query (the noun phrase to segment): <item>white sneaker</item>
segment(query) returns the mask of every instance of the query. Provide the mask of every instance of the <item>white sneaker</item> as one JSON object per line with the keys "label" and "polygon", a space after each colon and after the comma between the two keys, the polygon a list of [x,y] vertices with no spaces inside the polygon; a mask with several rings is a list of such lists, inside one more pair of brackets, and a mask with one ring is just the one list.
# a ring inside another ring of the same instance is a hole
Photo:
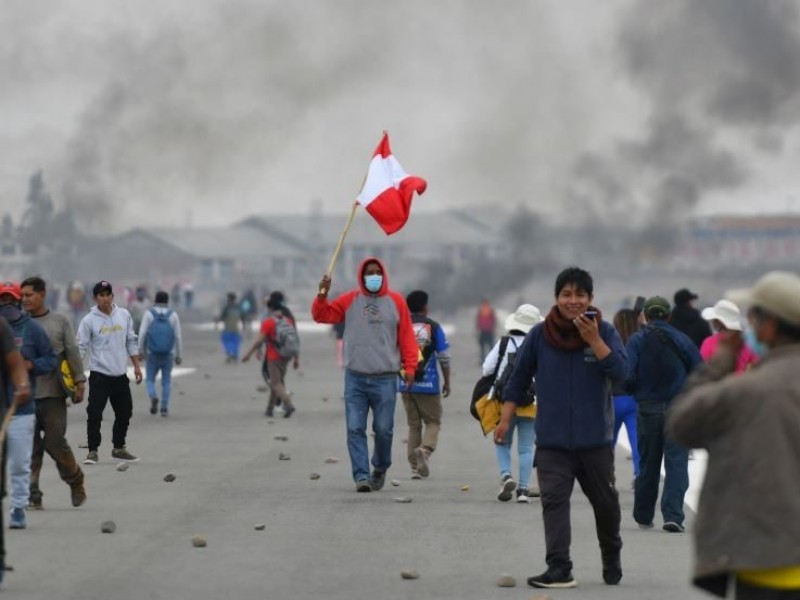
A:
{"label": "white sneaker", "polygon": [[417,470],[413,469],[412,468],[411,475],[411,479],[414,480],[421,480],[422,476]]}
{"label": "white sneaker", "polygon": [[517,499],[517,503],[530,503],[530,499],[529,492],[526,488],[521,488],[516,491]]}

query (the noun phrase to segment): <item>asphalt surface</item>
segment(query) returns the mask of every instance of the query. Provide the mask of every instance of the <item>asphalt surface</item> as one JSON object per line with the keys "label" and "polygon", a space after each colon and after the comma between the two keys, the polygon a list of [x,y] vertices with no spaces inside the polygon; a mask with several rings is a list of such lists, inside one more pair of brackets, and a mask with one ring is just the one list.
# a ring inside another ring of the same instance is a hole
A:
{"label": "asphalt surface", "polygon": [[[127,447],[142,459],[120,473],[110,455],[111,408],[106,409],[99,465],[85,467],[88,501],[82,508],[71,508],[68,487],[59,480],[53,462],[46,456],[42,479],[45,510],[28,513],[28,530],[6,530],[7,561],[15,570],[7,573],[1,594],[14,598],[101,599],[265,599],[397,599],[412,598],[529,599],[544,593],[553,598],[691,599],[708,597],[690,587],[691,535],[639,530],[632,518],[632,469],[623,447],[617,453],[618,484],[623,512],[623,580],[619,586],[604,586],[591,508],[576,485],[572,508],[575,589],[550,591],[528,588],[524,579],[545,570],[541,506],[497,502],[498,474],[491,442],[481,437],[478,425],[468,414],[468,399],[478,374],[476,344],[465,327],[452,333],[454,392],[445,402],[443,428],[428,480],[412,481],[405,457],[406,426],[403,405],[398,400],[393,463],[383,492],[355,494],[346,448],[341,374],[335,363],[333,338],[325,331],[303,332],[302,370],[289,373],[288,383],[298,410],[290,419],[265,419],[266,394],[256,390],[261,384],[258,362],[226,366],[214,332],[186,326],[184,367],[197,369],[175,379],[170,417],[151,416],[145,386],[134,386],[134,413]],[[68,437],[79,459],[85,457],[85,404],[70,408]],[[504,572],[517,577],[517,588],[497,588],[494,580]],[[112,519],[118,528],[114,534],[101,534],[101,523]],[[419,580],[401,580],[403,569],[417,569]],[[191,538],[204,535],[209,545],[193,548]],[[167,472],[177,476],[172,484],[162,481]],[[411,497],[412,503],[395,503],[396,497]],[[325,464],[326,457],[339,457],[339,463]],[[291,460],[279,460],[279,453],[290,454]],[[397,488],[388,479],[400,480]]]}

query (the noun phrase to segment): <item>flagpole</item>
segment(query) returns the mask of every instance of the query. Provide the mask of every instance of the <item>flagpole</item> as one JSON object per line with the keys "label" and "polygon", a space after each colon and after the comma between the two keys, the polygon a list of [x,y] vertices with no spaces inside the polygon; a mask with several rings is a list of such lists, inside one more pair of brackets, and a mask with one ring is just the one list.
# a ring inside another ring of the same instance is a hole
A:
{"label": "flagpole", "polygon": [[345,239],[353,220],[358,206],[358,201],[354,202],[345,226],[340,236],[330,261],[327,272],[328,276],[332,276],[333,271],[339,254],[343,245]]}

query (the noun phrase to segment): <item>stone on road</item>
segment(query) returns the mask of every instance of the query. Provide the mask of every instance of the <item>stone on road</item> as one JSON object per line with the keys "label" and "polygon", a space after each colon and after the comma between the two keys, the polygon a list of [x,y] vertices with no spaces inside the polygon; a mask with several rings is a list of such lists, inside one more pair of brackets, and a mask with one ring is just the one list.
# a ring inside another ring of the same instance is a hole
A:
{"label": "stone on road", "polygon": [[116,525],[113,521],[109,520],[102,523],[101,528],[102,533],[110,533],[108,534],[114,533],[116,529]]}

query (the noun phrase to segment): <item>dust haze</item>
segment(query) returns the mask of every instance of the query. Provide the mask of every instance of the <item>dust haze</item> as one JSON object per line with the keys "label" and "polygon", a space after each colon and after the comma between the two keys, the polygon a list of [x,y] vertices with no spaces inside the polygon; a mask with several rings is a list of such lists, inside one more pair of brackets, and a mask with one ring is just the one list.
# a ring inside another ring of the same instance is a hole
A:
{"label": "dust haze", "polygon": [[19,218],[29,175],[43,168],[56,207],[69,207],[81,232],[117,232],[136,225],[225,224],[254,213],[344,209],[354,197],[370,153],[384,128],[391,132],[395,151],[407,170],[429,179],[429,192],[415,204],[415,211],[487,203],[528,207],[535,215],[561,222],[631,226],[651,241],[670,236],[657,234],[704,207],[751,209],[756,194],[761,208],[781,194],[797,150],[795,126],[800,108],[800,40],[796,5],[788,1],[682,0],[657,5],[643,0],[562,3],[549,0],[497,4],[470,2],[285,2],[248,0],[196,3],[31,2],[16,0],[4,4],[0,64],[6,79],[0,105],[10,120],[0,138],[6,160],[0,183],[3,206]]}

